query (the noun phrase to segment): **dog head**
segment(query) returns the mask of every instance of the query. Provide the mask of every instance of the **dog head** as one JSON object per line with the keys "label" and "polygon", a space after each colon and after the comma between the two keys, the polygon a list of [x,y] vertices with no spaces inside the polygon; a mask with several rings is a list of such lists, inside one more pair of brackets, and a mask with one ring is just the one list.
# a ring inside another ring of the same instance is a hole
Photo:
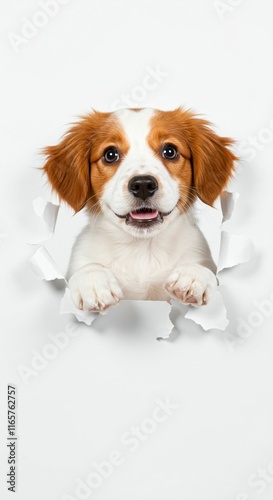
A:
{"label": "dog head", "polygon": [[47,161],[44,167],[53,188],[76,212],[86,206],[91,213],[101,213],[114,224],[135,236],[149,236],[158,232],[180,214],[187,211],[197,196],[205,203],[211,206],[225,187],[232,174],[236,158],[229,148],[233,141],[228,138],[219,137],[211,128],[209,123],[182,109],[171,111],[161,111],[145,108],[143,109],[124,109],[108,113],[93,112],[83,118],[70,129],[62,141],[57,145],[46,148]]}

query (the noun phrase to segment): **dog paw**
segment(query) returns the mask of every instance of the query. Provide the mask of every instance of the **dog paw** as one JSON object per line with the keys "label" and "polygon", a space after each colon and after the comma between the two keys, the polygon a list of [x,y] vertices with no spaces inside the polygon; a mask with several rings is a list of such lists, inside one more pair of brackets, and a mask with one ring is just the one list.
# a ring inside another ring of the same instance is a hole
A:
{"label": "dog paw", "polygon": [[216,290],[217,284],[216,275],[207,268],[198,264],[189,264],[180,266],[171,273],[167,279],[164,285],[165,288],[171,297],[184,303],[196,306],[204,305],[208,303]]}
{"label": "dog paw", "polygon": [[69,286],[71,293],[72,299],[76,307],[82,310],[93,312],[104,312],[111,306],[116,306],[123,297],[122,291],[113,273],[107,269],[99,269],[97,270],[85,270],[76,272],[69,280]]}

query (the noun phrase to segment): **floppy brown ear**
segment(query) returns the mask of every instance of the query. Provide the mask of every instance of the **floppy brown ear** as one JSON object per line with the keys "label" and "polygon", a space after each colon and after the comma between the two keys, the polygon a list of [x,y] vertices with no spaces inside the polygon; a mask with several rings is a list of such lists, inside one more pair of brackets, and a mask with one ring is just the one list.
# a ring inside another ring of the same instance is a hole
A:
{"label": "floppy brown ear", "polygon": [[72,128],[68,132],[65,137],[58,145],[45,148],[43,152],[48,157],[43,169],[46,173],[53,188],[58,194],[60,198],[64,200],[77,212],[84,206],[90,194],[89,162],[91,145],[91,131],[87,125],[83,121],[78,123]]}
{"label": "floppy brown ear", "polygon": [[193,181],[196,192],[199,198],[205,203],[211,206],[223,190],[231,177],[234,170],[234,164],[237,158],[229,148],[233,144],[234,140],[224,137],[220,137],[210,128],[210,124],[206,121],[197,118],[193,118],[194,126],[192,132],[192,141],[191,148],[193,168]]}

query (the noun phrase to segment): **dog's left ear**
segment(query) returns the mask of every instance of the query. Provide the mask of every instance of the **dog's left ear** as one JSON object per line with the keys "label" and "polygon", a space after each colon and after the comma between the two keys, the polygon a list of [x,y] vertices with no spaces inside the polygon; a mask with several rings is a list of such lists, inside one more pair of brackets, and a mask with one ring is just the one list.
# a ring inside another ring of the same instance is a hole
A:
{"label": "dog's left ear", "polygon": [[53,189],[56,191],[60,198],[67,202],[76,212],[82,209],[88,198],[90,189],[89,168],[90,142],[90,136],[86,132],[86,128],[82,122],[80,122],[70,129],[64,138],[58,145],[45,148],[43,152],[47,157],[47,161],[43,168],[47,175]]}
{"label": "dog's left ear", "polygon": [[211,128],[208,121],[193,117],[191,124],[191,149],[193,169],[193,181],[196,192],[199,198],[205,203],[212,206],[217,197],[221,194],[232,175],[235,167],[234,164],[238,158],[233,154],[230,148],[234,141],[228,138],[218,136]]}

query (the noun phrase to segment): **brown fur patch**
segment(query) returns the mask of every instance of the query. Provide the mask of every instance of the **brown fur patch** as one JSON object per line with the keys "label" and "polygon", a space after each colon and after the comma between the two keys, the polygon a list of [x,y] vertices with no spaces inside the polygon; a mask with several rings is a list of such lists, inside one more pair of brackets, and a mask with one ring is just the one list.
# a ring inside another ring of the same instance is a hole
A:
{"label": "brown fur patch", "polygon": [[[198,118],[191,112],[179,108],[173,111],[157,111],[151,122],[151,130],[148,141],[153,150],[159,155],[161,155],[161,149],[164,143],[170,143],[176,146],[180,154],[179,159],[173,162],[165,160],[160,156],[169,172],[179,180],[181,197],[179,205],[181,210],[186,205],[194,201],[194,198],[197,194],[201,200],[207,204],[212,206],[214,202],[225,187],[233,172],[234,168],[234,163],[237,159],[229,148],[233,142],[231,139],[219,136],[210,128],[210,123],[205,120]],[[192,176],[191,167],[194,171]]]}
{"label": "brown fur patch", "polygon": [[76,212],[80,210],[88,202],[88,206],[91,207],[97,202],[104,185],[111,177],[114,173],[118,164],[111,166],[104,165],[100,159],[106,147],[114,145],[119,148],[122,154],[126,154],[128,148],[123,131],[120,128],[116,119],[112,113],[101,113],[96,111],[84,117],[69,130],[64,138],[58,145],[45,148],[44,152],[47,157],[47,161],[43,169],[47,174],[50,182],[53,188],[58,194],[60,198],[64,200],[73,207]]}

